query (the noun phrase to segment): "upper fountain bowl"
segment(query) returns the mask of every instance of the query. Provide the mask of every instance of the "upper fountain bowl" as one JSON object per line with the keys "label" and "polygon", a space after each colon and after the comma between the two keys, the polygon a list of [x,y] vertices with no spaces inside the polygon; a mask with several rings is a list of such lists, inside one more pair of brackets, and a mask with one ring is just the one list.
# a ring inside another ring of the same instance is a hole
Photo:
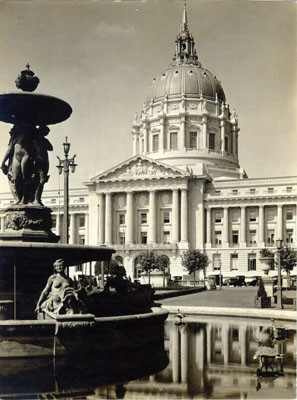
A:
{"label": "upper fountain bowl", "polygon": [[45,125],[57,124],[69,118],[72,112],[72,107],[66,102],[56,97],[45,95],[25,92],[19,93],[6,93],[0,94],[0,121],[13,124]]}

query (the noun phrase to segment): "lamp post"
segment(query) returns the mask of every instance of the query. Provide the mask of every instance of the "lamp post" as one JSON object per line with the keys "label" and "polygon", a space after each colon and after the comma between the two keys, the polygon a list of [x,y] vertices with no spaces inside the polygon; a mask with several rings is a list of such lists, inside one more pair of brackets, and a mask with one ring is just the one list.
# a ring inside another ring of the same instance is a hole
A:
{"label": "lamp post", "polygon": [[62,243],[69,243],[68,233],[69,225],[69,169],[73,174],[77,165],[75,161],[76,154],[70,159],[68,155],[70,150],[70,144],[67,140],[67,135],[63,144],[64,150],[64,160],[62,160],[57,156],[59,161],[59,165],[57,165],[58,170],[60,175],[64,172],[64,211],[63,226],[63,230]]}
{"label": "lamp post", "polygon": [[221,269],[222,263],[220,259],[219,262],[219,266],[220,270],[219,268],[220,273],[219,280],[219,285],[221,291],[222,289],[222,278]]}
{"label": "lamp post", "polygon": [[278,282],[277,301],[277,307],[278,309],[282,309],[283,308],[282,301],[282,293],[281,274],[281,255],[282,243],[283,241],[279,239],[280,240],[276,240],[276,244],[278,257]]}

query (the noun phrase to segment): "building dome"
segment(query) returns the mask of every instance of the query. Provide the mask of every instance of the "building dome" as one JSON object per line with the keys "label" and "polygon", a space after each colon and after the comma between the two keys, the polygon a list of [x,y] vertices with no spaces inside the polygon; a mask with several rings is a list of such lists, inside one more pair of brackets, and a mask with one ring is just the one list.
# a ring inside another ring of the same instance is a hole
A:
{"label": "building dome", "polygon": [[180,31],[175,41],[176,47],[174,56],[170,66],[149,84],[149,90],[145,102],[155,101],[168,96],[168,98],[182,95],[186,97],[196,98],[201,97],[208,100],[217,100],[223,103],[225,102],[225,95],[221,85],[217,78],[208,70],[204,68],[198,60],[194,39],[188,28],[186,8],[185,7],[182,23],[180,27]]}
{"label": "building dome", "polygon": [[172,65],[150,83],[146,102],[159,99],[166,96],[170,97],[179,96],[183,94],[187,97],[202,97],[209,100],[216,100],[216,97],[220,102],[225,102],[225,95],[222,86],[216,77],[209,71],[201,66],[200,64],[187,63],[185,64],[180,64]]}
{"label": "building dome", "polygon": [[232,178],[240,175],[238,155],[238,119],[235,110],[231,113],[220,81],[210,71],[203,67],[196,52],[194,39],[188,28],[186,5],[185,5],[180,30],[175,41],[175,52],[169,67],[151,81],[139,119],[137,113],[134,119],[132,128],[133,142],[133,155],[139,154],[181,169],[190,170],[195,174],[201,174],[204,169],[212,177],[228,176]]}

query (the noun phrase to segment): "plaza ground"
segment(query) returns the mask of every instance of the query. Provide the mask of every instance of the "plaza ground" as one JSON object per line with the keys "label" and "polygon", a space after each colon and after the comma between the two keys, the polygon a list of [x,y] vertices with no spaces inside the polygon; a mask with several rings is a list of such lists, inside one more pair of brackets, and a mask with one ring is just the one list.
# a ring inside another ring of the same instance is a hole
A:
{"label": "plaza ground", "polygon": [[157,301],[163,305],[186,306],[208,307],[249,308],[254,308],[254,301],[257,291],[258,287],[223,287],[222,289],[212,290],[208,290],[197,293],[187,294],[183,296],[174,297],[163,299]]}

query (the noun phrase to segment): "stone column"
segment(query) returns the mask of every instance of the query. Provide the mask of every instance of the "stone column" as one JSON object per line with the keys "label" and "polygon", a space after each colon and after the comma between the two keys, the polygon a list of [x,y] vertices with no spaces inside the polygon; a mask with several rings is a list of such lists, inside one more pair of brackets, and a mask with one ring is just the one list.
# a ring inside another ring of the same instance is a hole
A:
{"label": "stone column", "polygon": [[105,198],[105,242],[107,245],[111,245],[112,243],[112,194],[110,193],[106,193]]}
{"label": "stone column", "polygon": [[185,116],[181,116],[181,126],[180,139],[179,148],[180,150],[184,150],[186,146],[186,131],[185,127],[186,123],[186,118]]}
{"label": "stone column", "polygon": [[207,116],[203,116],[202,123],[202,148],[203,150],[207,149]]}
{"label": "stone column", "polygon": [[246,247],[246,208],[245,206],[241,206],[241,210],[240,225],[240,246],[242,247]]}
{"label": "stone column", "polygon": [[212,336],[212,329],[213,331],[212,324],[210,323],[207,324],[206,332],[206,336],[207,354],[207,363],[209,364],[213,362],[213,356],[212,358],[213,352],[213,348],[212,341],[213,343]]}
{"label": "stone column", "polygon": [[133,133],[133,156],[137,155],[138,153],[137,149],[138,145],[137,147],[138,138],[136,133]]}
{"label": "stone column", "polygon": [[71,244],[75,244],[76,242],[76,216],[73,212],[71,215],[70,213],[70,242]]}
{"label": "stone column", "polygon": [[188,190],[186,189],[182,189],[181,192],[181,241],[183,242],[187,242],[188,240]]}
{"label": "stone column", "polygon": [[160,129],[159,146],[159,151],[162,152],[164,151],[164,117],[161,117],[160,120]]}
{"label": "stone column", "polygon": [[265,247],[264,230],[264,206],[260,205],[259,208],[259,246],[261,247]]}
{"label": "stone column", "polygon": [[246,366],[247,360],[247,326],[245,325],[241,325],[239,328],[239,341],[240,347],[241,361],[241,365]]}
{"label": "stone column", "polygon": [[156,241],[156,191],[154,190],[150,190],[149,193],[149,243],[155,243]]}
{"label": "stone column", "polygon": [[229,340],[229,325],[225,323],[222,326],[222,344],[223,354],[224,364],[227,365],[229,364],[229,355],[230,351],[229,346],[230,345]]}
{"label": "stone column", "polygon": [[224,119],[221,119],[220,124],[221,141],[221,152],[223,153],[225,150],[225,123]]}
{"label": "stone column", "polygon": [[174,382],[178,382],[179,380],[179,345],[180,347],[179,340],[179,332],[177,327],[173,325],[170,330],[171,334],[170,343],[170,349],[172,368],[172,381]]}
{"label": "stone column", "polygon": [[148,151],[148,123],[145,123],[144,136],[144,153],[147,153]]}
{"label": "stone column", "polygon": [[185,326],[180,329],[181,335],[181,382],[187,383],[188,375],[188,335],[187,326]]}
{"label": "stone column", "polygon": [[87,212],[85,215],[85,244],[88,244],[89,242],[89,215]]}
{"label": "stone column", "polygon": [[278,205],[277,208],[277,240],[279,239],[283,240],[283,205]]}
{"label": "stone column", "polygon": [[98,198],[98,205],[99,209],[98,216],[98,243],[99,245],[103,245],[105,243],[104,232],[104,223],[105,225],[104,216],[105,212],[104,207],[104,195],[103,193],[99,193]]}
{"label": "stone column", "polygon": [[223,245],[228,247],[229,245],[229,215],[228,208],[226,207],[224,207],[224,212],[223,221],[224,219],[223,226]]}
{"label": "stone column", "polygon": [[126,221],[127,226],[126,235],[126,243],[133,243],[133,198],[133,192],[127,192],[126,212],[127,222]]}
{"label": "stone column", "polygon": [[179,196],[178,189],[174,189],[172,192],[172,242],[177,243],[179,240]]}
{"label": "stone column", "polygon": [[[56,229],[57,235],[60,235],[60,215],[58,212],[56,215]],[[3,227],[2,229],[4,229],[3,223],[3,221],[1,221],[1,227]]]}
{"label": "stone column", "polygon": [[208,208],[206,214],[206,245],[207,247],[211,247],[212,241],[212,235],[211,212],[211,208]]}

